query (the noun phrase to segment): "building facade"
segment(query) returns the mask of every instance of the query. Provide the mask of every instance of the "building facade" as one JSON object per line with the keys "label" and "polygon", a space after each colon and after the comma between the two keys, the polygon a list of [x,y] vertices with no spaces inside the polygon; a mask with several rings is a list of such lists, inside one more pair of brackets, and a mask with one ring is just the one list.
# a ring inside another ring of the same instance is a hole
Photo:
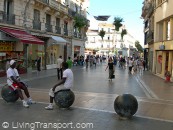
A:
{"label": "building facade", "polygon": [[75,22],[74,17],[81,16],[88,22],[86,18],[86,10],[88,7],[89,0],[21,0],[1,0],[0,3],[0,64],[1,72],[6,69],[5,64],[8,59],[16,59],[23,66],[27,68],[27,70],[31,70],[35,68],[35,60],[38,56],[41,57],[42,64],[42,68],[45,69],[55,68],[57,59],[61,54],[65,60],[69,56],[74,57],[76,46],[78,49],[78,55],[84,55],[84,45],[86,37],[86,31],[88,27],[88,23],[86,26],[82,27],[80,31],[73,26]]}
{"label": "building facade", "polygon": [[161,77],[164,77],[165,73],[165,72],[169,71],[172,75],[173,71],[173,61],[172,57],[173,53],[173,48],[172,44],[173,40],[173,11],[172,4],[173,6],[173,1],[169,0],[154,0],[153,2],[152,0],[154,7],[154,15],[153,13],[154,19],[154,42],[153,44],[149,49],[153,50],[153,58],[152,72],[156,74]]}
{"label": "building facade", "polygon": [[[87,33],[87,40],[85,46],[87,51],[88,50],[93,50],[97,52],[97,54],[102,55],[111,55],[128,56],[126,57],[132,56],[135,51],[136,51],[135,44],[135,40],[133,36],[132,36],[128,33],[123,37],[123,41],[121,37],[121,32],[124,27],[121,27],[119,32],[115,32],[115,27],[113,24],[105,23],[100,23],[98,26],[98,30],[88,30]],[[103,40],[100,35],[99,37],[99,32],[102,30],[106,31],[105,32],[105,36],[104,34]]]}

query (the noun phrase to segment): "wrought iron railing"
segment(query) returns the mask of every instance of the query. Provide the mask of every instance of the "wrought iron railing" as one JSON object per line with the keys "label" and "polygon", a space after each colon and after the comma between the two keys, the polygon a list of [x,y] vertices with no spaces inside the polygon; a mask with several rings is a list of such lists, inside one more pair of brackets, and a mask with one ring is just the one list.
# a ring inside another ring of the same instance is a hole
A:
{"label": "wrought iron railing", "polygon": [[45,30],[48,32],[52,32],[52,25],[45,23]]}
{"label": "wrought iron railing", "polygon": [[15,15],[13,14],[8,14],[4,12],[0,12],[0,23],[12,24],[13,26],[15,23]]}
{"label": "wrought iron railing", "polygon": [[41,30],[41,23],[42,22],[38,21],[33,20],[33,29],[40,30]]}
{"label": "wrought iron railing", "polygon": [[61,27],[57,26],[55,26],[56,32],[57,34],[61,34]]}

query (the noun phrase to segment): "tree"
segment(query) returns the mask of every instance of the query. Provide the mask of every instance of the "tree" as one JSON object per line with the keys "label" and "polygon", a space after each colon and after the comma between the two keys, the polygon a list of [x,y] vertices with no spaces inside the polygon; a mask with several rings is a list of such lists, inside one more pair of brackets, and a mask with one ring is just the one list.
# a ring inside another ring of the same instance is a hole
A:
{"label": "tree", "polygon": [[74,26],[76,29],[77,27],[80,32],[81,28],[87,25],[87,20],[83,17],[79,15],[77,15],[74,17],[75,23],[74,21]]}
{"label": "tree", "polygon": [[143,52],[143,47],[141,46],[139,41],[135,41],[135,46],[139,52]]}
{"label": "tree", "polygon": [[127,30],[126,29],[122,29],[121,36],[122,41],[124,36],[125,35],[127,34]]}
{"label": "tree", "polygon": [[113,25],[115,26],[115,30],[118,31],[119,31],[119,29],[122,25],[121,21],[122,22],[123,22],[123,18],[118,17],[114,17],[114,20]]}
{"label": "tree", "polygon": [[99,37],[100,35],[102,39],[102,41],[105,35],[105,31],[102,29],[99,33]]}

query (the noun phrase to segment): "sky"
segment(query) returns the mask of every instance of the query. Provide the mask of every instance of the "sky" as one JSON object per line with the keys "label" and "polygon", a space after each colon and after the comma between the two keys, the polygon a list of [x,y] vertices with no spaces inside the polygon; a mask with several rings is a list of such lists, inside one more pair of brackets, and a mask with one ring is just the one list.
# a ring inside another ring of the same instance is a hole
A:
{"label": "sky", "polygon": [[[104,15],[110,15],[110,17],[107,22],[109,23],[113,23],[114,19],[114,17],[119,17],[123,18],[124,22],[123,23],[125,26],[127,30],[135,39],[139,41],[142,46],[143,46],[144,40],[144,35],[143,30],[144,26],[143,23],[143,19],[141,19],[142,8],[143,4],[143,0],[90,0],[89,6],[88,9],[88,18],[90,21],[90,29],[98,29],[97,27],[98,22],[99,21],[95,20],[93,16]],[[94,24],[95,23],[97,24]]]}

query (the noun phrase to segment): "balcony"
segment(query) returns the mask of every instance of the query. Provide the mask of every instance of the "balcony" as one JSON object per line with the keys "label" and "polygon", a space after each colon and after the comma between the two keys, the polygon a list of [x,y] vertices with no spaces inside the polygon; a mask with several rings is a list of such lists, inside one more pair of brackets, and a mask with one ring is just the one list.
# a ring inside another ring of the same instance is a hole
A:
{"label": "balcony", "polygon": [[43,3],[48,4],[49,4],[49,0],[36,0],[41,2]]}
{"label": "balcony", "polygon": [[15,25],[15,15],[13,14],[8,14],[4,12],[0,12],[0,23],[3,23]]}
{"label": "balcony", "polygon": [[52,32],[52,25],[45,23],[45,30],[48,32]]}
{"label": "balcony", "polygon": [[68,30],[66,29],[64,29],[64,35],[68,36]]}
{"label": "balcony", "polygon": [[152,43],[154,39],[154,35],[153,31],[149,31],[149,32],[146,37],[146,40],[147,44],[151,44]]}
{"label": "balcony", "polygon": [[60,2],[53,0],[49,0],[49,3],[50,7],[51,7],[57,10],[65,13],[68,14],[68,10],[66,6],[62,5]]}
{"label": "balcony", "polygon": [[69,8],[68,10],[68,14],[73,17],[76,15],[76,12]]}
{"label": "balcony", "polygon": [[33,29],[40,30],[41,30],[41,23],[42,22],[38,21],[33,20]]}
{"label": "balcony", "polygon": [[77,38],[82,39],[82,34],[80,33],[74,32],[73,35],[76,39]]}
{"label": "balcony", "polygon": [[57,34],[61,34],[61,27],[57,26],[55,26],[56,32]]}

